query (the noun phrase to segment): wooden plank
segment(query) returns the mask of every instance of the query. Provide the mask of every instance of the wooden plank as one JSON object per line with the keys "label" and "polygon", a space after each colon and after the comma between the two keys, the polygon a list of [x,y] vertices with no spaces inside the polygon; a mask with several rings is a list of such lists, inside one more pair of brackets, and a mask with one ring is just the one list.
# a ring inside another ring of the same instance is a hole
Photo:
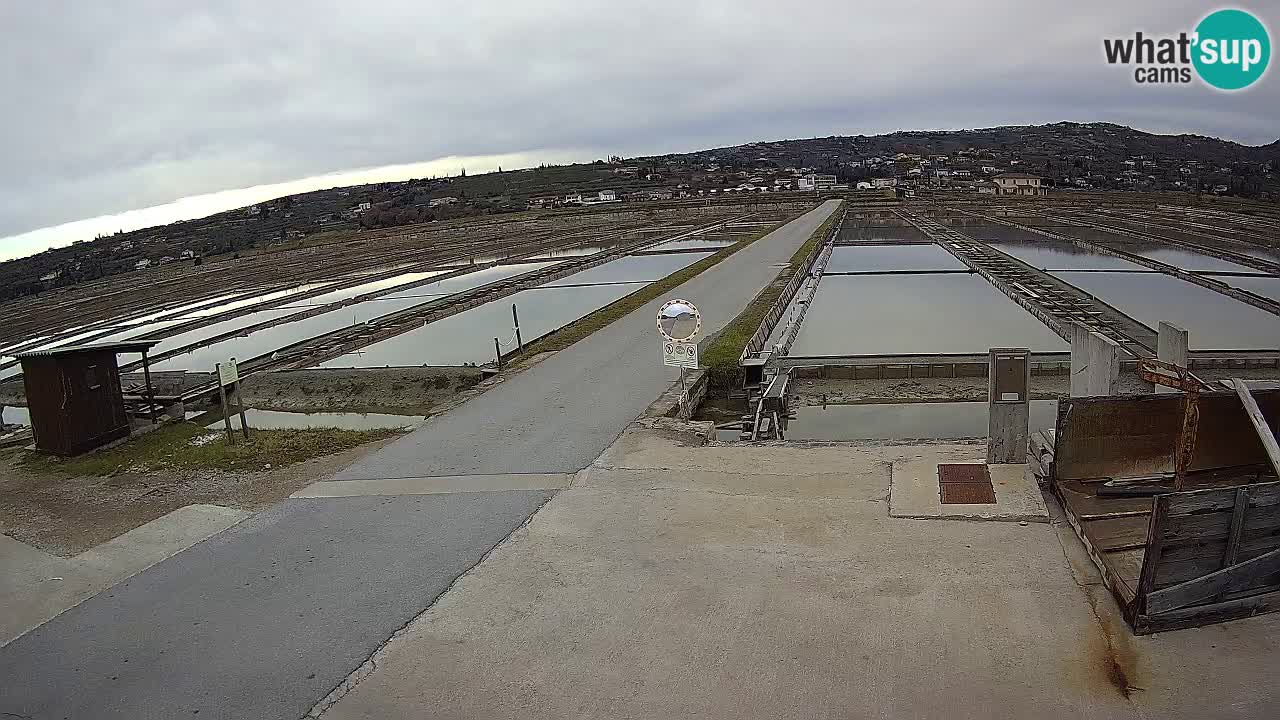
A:
{"label": "wooden plank", "polygon": [[1059,482],[1060,493],[1068,510],[1080,518],[1085,520],[1136,515],[1146,515],[1151,512],[1152,502],[1151,497],[1124,497],[1120,496],[1104,497],[1097,496],[1094,487],[1076,480],[1064,480]]}
{"label": "wooden plank", "polygon": [[1272,467],[1280,477],[1280,447],[1265,417],[1260,409],[1247,384],[1242,379],[1232,378],[1232,383],[1258,436],[1266,453]]}
{"label": "wooden plank", "polygon": [[[1188,542],[1203,542],[1211,540],[1226,540],[1230,534],[1232,513],[1223,512],[1183,516],[1170,516],[1165,531],[1165,543],[1170,544],[1180,544]],[[1280,526],[1280,512],[1270,509],[1250,509],[1243,523],[1245,536],[1250,537],[1260,533],[1270,533]]]}
{"label": "wooden plank", "polygon": [[1201,626],[1225,621],[1250,617],[1260,614],[1280,610],[1280,590],[1212,604],[1194,606],[1154,615],[1139,614],[1133,623],[1135,633],[1141,635]]}
{"label": "wooden plank", "polygon": [[[1235,487],[1186,491],[1171,495],[1171,512],[1176,515],[1185,515],[1210,511],[1233,510],[1235,503]],[[1280,505],[1280,482],[1250,484],[1250,506],[1255,508]]]}
{"label": "wooden plank", "polygon": [[1236,492],[1236,498],[1228,536],[1222,560],[1222,567],[1227,567],[1236,564],[1238,552],[1245,528],[1245,514],[1249,500],[1249,491],[1247,487],[1241,487]]}
{"label": "wooden plank", "polygon": [[1084,532],[1089,536],[1096,547],[1102,552],[1145,547],[1147,543],[1149,525],[1147,516],[1138,516],[1115,517],[1081,521]]}
{"label": "wooden plank", "polygon": [[[1136,608],[1133,603],[1134,595],[1133,589],[1120,578],[1115,573],[1103,560],[1101,554],[1095,546],[1087,533],[1083,530],[1081,521],[1076,517],[1068,512],[1066,518],[1088,554],[1102,575],[1104,583],[1110,588],[1123,610],[1127,621],[1134,622]],[[1052,487],[1058,491],[1058,486],[1056,482]]]}
{"label": "wooden plank", "polygon": [[1280,571],[1280,550],[1276,550],[1238,564],[1174,586],[1151,592],[1146,595],[1145,611],[1149,614],[1156,614],[1185,607],[1197,601],[1209,598],[1221,593],[1242,589],[1262,576]]}
{"label": "wooden plank", "polygon": [[1132,549],[1102,553],[1101,558],[1107,570],[1124,584],[1123,590],[1127,601],[1131,601],[1135,595],[1141,573],[1141,569],[1145,552],[1144,548]]}
{"label": "wooden plank", "polygon": [[1136,604],[1142,614],[1149,612],[1148,599],[1153,589],[1159,564],[1161,560],[1165,530],[1164,526],[1169,514],[1169,495],[1163,495],[1156,498],[1149,522],[1148,541],[1136,593]]}

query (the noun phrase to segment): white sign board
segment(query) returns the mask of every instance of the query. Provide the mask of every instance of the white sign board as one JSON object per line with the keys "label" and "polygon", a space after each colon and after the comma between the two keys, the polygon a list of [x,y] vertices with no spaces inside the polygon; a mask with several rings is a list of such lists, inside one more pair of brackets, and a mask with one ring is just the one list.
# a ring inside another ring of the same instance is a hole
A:
{"label": "white sign board", "polygon": [[235,358],[231,358],[228,362],[219,363],[217,368],[219,378],[221,385],[225,387],[237,383],[239,379],[237,362]]}
{"label": "white sign board", "polygon": [[698,369],[698,351],[696,343],[670,340],[663,340],[663,363],[667,366],[680,367],[694,369]]}

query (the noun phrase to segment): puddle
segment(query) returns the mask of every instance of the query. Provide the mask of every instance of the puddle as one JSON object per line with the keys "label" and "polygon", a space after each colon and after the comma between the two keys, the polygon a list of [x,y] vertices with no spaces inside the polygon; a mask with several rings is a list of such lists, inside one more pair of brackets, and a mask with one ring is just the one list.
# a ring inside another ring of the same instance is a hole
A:
{"label": "puddle", "polygon": [[928,237],[912,226],[878,226],[842,225],[838,233],[837,242],[898,241],[929,241]]}
{"label": "puddle", "polygon": [[995,248],[1041,270],[1114,270],[1147,271],[1145,267],[1123,259],[1087,250],[1067,242],[1043,237],[1014,228],[988,225],[965,229],[966,234],[986,242]]}
{"label": "puddle", "polygon": [[511,306],[516,303],[520,316],[522,339],[528,343],[644,286],[644,282],[572,287],[544,287],[525,290],[508,297],[476,307],[324,363],[318,367],[331,368],[402,367],[406,366],[482,364],[494,361],[494,336],[504,342],[503,353],[514,349],[509,343],[513,334]]}
{"label": "puddle", "polygon": [[707,238],[690,238],[670,241],[653,247],[650,251],[660,252],[700,248],[717,249],[735,244],[739,240],[728,238],[717,239]]}
{"label": "puddle", "polygon": [[24,407],[4,406],[0,413],[0,425],[13,425],[30,426],[31,423],[28,408]]}
{"label": "puddle", "polygon": [[[395,300],[373,300],[339,308],[307,318],[281,324],[198,348],[153,365],[153,370],[211,372],[217,362],[223,362],[232,357],[244,361],[317,336],[362,323],[379,316],[405,309],[429,301],[425,298],[402,298]],[[192,340],[179,340],[185,337],[210,337],[236,328],[236,321],[228,321],[177,336],[161,343],[154,352],[163,352],[166,345],[170,348],[181,347]],[[302,308],[285,310],[261,311],[251,316],[250,322],[240,323],[240,327],[274,317],[284,317],[299,312]]]}
{"label": "puddle", "polygon": [[[250,429],[287,429],[332,428],[353,430],[390,429],[410,427],[422,422],[425,416],[415,416],[369,413],[343,413],[321,412],[310,413],[263,410],[249,408],[245,412]],[[225,429],[225,423],[220,419],[206,426],[210,429]],[[241,429],[238,414],[232,417],[232,425],[235,430]]]}
{"label": "puddle", "polygon": [[263,302],[280,299],[293,295],[297,295],[325,287],[334,284],[333,280],[328,282],[311,283],[292,287],[263,294],[253,295],[230,302],[216,305],[187,313],[183,317],[190,319],[209,317]]}
{"label": "puddle", "polygon": [[[289,316],[298,313],[300,309],[276,309],[272,310],[263,310],[191,330],[165,338],[153,348],[150,354],[154,356],[196,343],[225,333],[237,331],[258,323]],[[179,358],[152,365],[153,369],[160,369],[162,365],[169,365]],[[162,369],[185,369],[171,365]],[[200,370],[210,370],[212,366],[199,368]],[[247,360],[247,357],[237,356]]]}
{"label": "puddle", "polygon": [[[988,436],[988,402],[938,402],[931,403],[873,404],[810,406],[795,409],[796,418],[789,421],[785,433],[787,440],[835,441],[979,438]],[[1038,400],[1030,402],[1029,427],[1033,431],[1055,427],[1058,401]]]}
{"label": "puddle", "polygon": [[393,300],[403,298],[422,298],[436,297],[458,293],[528,272],[536,269],[548,267],[547,263],[518,263],[483,269],[405,290],[384,295],[378,300]]}
{"label": "puddle", "polygon": [[629,282],[653,282],[692,264],[712,253],[677,253],[653,255],[626,256],[554,281],[541,287],[556,287],[569,285]]}
{"label": "puddle", "polygon": [[[1190,348],[1210,350],[1280,349],[1280,317],[1237,301],[1214,291],[1160,273],[1086,273],[1062,272],[1053,274],[1110,304],[1153,329],[1157,328],[1160,321],[1170,322],[1189,330]],[[1246,278],[1232,278],[1236,281]]]}
{"label": "puddle", "polygon": [[541,260],[564,259],[578,257],[584,257],[615,248],[624,242],[620,241],[614,244],[594,245],[557,249],[526,257],[521,259],[522,262]]}
{"label": "puddle", "polygon": [[934,244],[911,244],[903,245],[835,246],[824,272],[865,272],[910,270],[923,271],[946,270],[967,270],[966,266],[944,249]]}
{"label": "puddle", "polygon": [[1155,243],[1134,241],[1124,237],[1091,228],[1069,227],[1056,230],[1061,234],[1084,239],[1169,264],[1187,271],[1257,272],[1253,268],[1184,249],[1172,248]]}
{"label": "puddle", "polygon": [[284,307],[308,308],[320,306],[349,299],[362,295],[389,289],[427,279],[448,272],[448,270],[438,269],[438,270],[411,272],[334,291],[292,303]]}
{"label": "puddle", "polygon": [[1067,343],[980,277],[962,274],[831,276],[823,279],[791,351],[791,355],[853,355],[931,353],[986,353],[991,347],[1027,347],[1034,351],[1068,351]]}

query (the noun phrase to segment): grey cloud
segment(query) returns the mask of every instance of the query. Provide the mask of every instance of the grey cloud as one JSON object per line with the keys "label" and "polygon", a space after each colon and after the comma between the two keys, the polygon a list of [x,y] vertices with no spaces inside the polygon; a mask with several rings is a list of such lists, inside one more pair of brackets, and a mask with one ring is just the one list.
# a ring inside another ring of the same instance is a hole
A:
{"label": "grey cloud", "polygon": [[1078,120],[1108,120],[1159,131],[1208,133],[1255,144],[1275,140],[1276,78],[1249,92],[1229,96],[1198,87],[1139,91],[1123,70],[1102,63],[1100,39],[1140,29],[1170,33],[1188,27],[1205,11],[1194,2],[1072,3],[653,2],[622,4],[571,2],[345,2],[272,3],[219,0],[203,3],[6,3],[0,11],[0,87],[8,109],[0,118],[0,235],[197,194],[352,168],[460,156],[544,150],[641,154],[785,137]]}

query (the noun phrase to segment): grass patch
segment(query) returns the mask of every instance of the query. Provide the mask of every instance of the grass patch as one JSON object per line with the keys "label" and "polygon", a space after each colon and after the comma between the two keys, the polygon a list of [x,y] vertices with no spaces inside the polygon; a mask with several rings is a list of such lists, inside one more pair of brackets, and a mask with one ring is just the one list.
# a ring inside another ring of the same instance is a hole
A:
{"label": "grass patch", "polygon": [[259,470],[269,463],[273,469],[313,458],[332,454],[397,434],[398,430],[293,429],[257,430],[251,428],[248,442],[237,432],[235,446],[227,445],[224,431],[217,431],[217,437],[195,445],[192,441],[215,432],[185,421],[165,426],[117,447],[71,459],[61,459],[39,454],[30,454],[22,463],[28,469],[49,474],[79,476],[108,476],[127,471],[145,472],[173,470]]}
{"label": "grass patch", "polygon": [[592,334],[657,298],[667,293],[745,248],[795,218],[791,217],[782,221],[762,231],[721,249],[709,256],[662,279],[649,284],[642,288],[607,305],[575,322],[536,340],[510,358],[509,362],[516,362],[540,353],[562,350]]}
{"label": "grass patch", "polygon": [[801,267],[808,256],[815,250],[838,221],[844,200],[830,217],[813,232],[809,239],[798,248],[789,261],[788,266],[782,269],[774,280],[759,293],[743,311],[724,327],[702,352],[701,364],[714,374],[737,370],[738,362],[747,343],[760,326],[769,310],[781,295],[789,281]]}

